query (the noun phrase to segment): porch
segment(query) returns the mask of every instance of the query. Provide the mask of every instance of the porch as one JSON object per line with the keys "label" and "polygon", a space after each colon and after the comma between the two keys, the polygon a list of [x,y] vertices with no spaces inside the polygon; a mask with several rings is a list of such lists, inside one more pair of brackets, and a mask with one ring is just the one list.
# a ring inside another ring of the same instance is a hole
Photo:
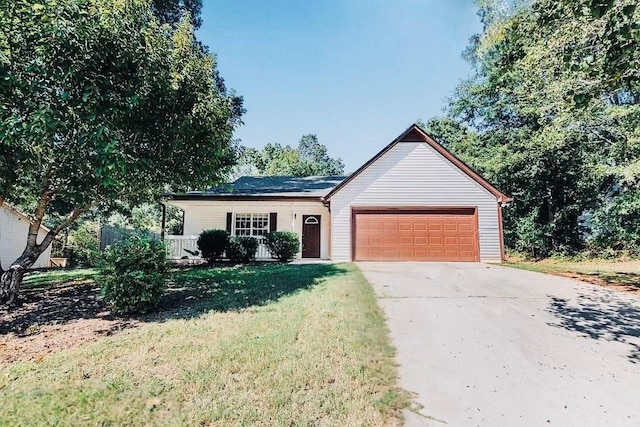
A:
{"label": "porch", "polygon": [[[189,260],[201,260],[202,258],[199,250],[197,246],[198,235],[190,235],[186,236],[182,235],[165,235],[164,239],[167,246],[168,258],[172,260],[188,259]],[[273,259],[262,239],[259,239],[259,244],[255,256],[255,260],[264,261],[273,260]]]}

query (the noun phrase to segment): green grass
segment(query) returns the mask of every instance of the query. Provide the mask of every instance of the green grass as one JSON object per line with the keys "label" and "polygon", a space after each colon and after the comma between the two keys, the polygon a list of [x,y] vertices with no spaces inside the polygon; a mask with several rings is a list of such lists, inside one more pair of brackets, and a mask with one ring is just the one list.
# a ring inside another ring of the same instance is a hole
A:
{"label": "green grass", "polygon": [[214,425],[392,425],[400,423],[400,410],[408,405],[408,395],[397,388],[393,354],[384,320],[370,286],[354,265],[315,264],[181,270],[175,272],[163,312],[115,335],[46,357],[42,361],[0,364],[0,424],[16,426],[173,425],[197,426]]}
{"label": "green grass", "polygon": [[23,289],[35,288],[47,288],[64,285],[75,284],[92,280],[95,274],[95,270],[91,269],[84,269],[62,270],[63,269],[44,272],[35,272],[27,274],[24,279],[23,284]]}
{"label": "green grass", "polygon": [[592,260],[579,261],[556,259],[548,259],[537,262],[531,261],[515,261],[504,264],[511,267],[574,278],[604,285],[609,285],[618,287],[622,289],[635,292],[640,290],[640,261],[626,261]]}

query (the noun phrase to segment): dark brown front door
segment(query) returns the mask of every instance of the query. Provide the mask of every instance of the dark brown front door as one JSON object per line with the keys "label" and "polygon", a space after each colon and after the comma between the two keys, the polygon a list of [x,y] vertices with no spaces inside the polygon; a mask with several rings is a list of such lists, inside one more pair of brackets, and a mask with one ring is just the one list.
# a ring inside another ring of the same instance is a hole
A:
{"label": "dark brown front door", "polygon": [[320,225],[321,215],[303,215],[302,242],[302,258],[320,258]]}

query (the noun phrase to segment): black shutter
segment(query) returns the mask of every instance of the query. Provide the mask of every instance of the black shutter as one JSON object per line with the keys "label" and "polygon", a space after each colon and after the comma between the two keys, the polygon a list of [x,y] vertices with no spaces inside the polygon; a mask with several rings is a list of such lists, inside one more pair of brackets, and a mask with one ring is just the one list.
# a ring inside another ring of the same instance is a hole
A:
{"label": "black shutter", "polygon": [[270,213],[269,216],[269,231],[272,232],[277,230],[277,213]]}
{"label": "black shutter", "polygon": [[231,234],[232,230],[232,220],[233,214],[230,212],[227,213],[226,224],[226,231]]}

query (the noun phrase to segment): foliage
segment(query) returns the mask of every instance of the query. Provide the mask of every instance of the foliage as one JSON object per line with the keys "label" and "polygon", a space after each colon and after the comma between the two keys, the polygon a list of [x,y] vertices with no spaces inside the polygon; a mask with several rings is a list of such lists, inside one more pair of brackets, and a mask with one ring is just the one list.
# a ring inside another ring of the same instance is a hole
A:
{"label": "foliage", "polygon": [[[103,216],[104,223],[119,228],[151,232],[159,234],[161,232],[162,216],[162,207],[157,203],[143,203],[132,207],[126,206],[119,206],[113,211]],[[166,205],[166,216],[165,220],[166,232],[169,234],[182,234],[183,223],[182,210],[176,207],[170,205]]]}
{"label": "foliage", "polygon": [[248,263],[255,259],[256,252],[258,248],[259,243],[257,239],[249,236],[231,236],[226,249],[226,255],[232,262]]}
{"label": "foliage", "polygon": [[178,25],[185,14],[189,14],[192,18],[195,28],[199,28],[202,22],[200,17],[202,6],[202,0],[153,0],[153,12],[160,21],[161,23],[165,23],[174,26]]}
{"label": "foliage", "polygon": [[230,237],[229,233],[225,230],[215,229],[205,230],[198,236],[197,245],[203,258],[204,258],[211,262],[222,258],[227,247],[229,245]]}
{"label": "foliage", "polygon": [[[474,75],[460,84],[450,100],[446,117],[431,120],[425,124],[427,131],[514,199],[514,204],[505,210],[505,239],[508,246],[540,256],[556,253],[570,253],[583,249],[589,235],[603,236],[613,227],[598,213],[604,209],[616,216],[622,212],[605,207],[618,205],[615,199],[624,195],[627,207],[639,201],[640,165],[640,92],[638,68],[640,29],[633,22],[640,22],[640,11],[632,0],[593,2],[584,0],[515,2],[500,0],[483,0],[478,2],[485,31],[473,38],[465,55],[474,67]],[[640,228],[640,222],[626,228],[627,234],[615,233],[628,248]],[[613,240],[599,237],[589,242],[604,245],[612,244]],[[596,211],[596,221],[586,221]],[[621,223],[622,218],[612,218],[613,223]]]}
{"label": "foliage", "polygon": [[316,135],[309,134],[302,137],[297,148],[268,143],[261,151],[250,148],[244,148],[239,158],[236,176],[247,175],[277,175],[302,177],[311,176],[335,176],[344,174],[344,165],[341,159],[332,158],[328,155],[326,147],[318,142]]}
{"label": "foliage", "polygon": [[640,216],[640,195],[629,191],[611,198],[611,201],[598,208],[594,214],[592,220],[594,224],[595,234],[589,239],[589,243],[596,248],[610,248],[616,251],[625,251],[636,255],[640,255],[640,227],[638,224]]}
{"label": "foliage", "polygon": [[166,248],[163,242],[137,235],[129,238],[120,244],[108,247],[103,254],[98,264],[97,282],[101,285],[101,295],[115,312],[124,314],[143,313],[153,309],[159,302],[164,293],[166,286],[167,263],[166,258]]}
{"label": "foliage", "polygon": [[36,229],[44,220],[52,230],[41,244],[31,238],[23,255],[25,265],[32,263],[57,235],[84,213],[93,210],[108,211],[119,203],[140,203],[153,200],[162,193],[204,187],[220,182],[235,161],[236,150],[231,134],[240,121],[242,100],[226,89],[216,70],[216,59],[196,40],[190,14],[181,12],[181,19],[173,26],[163,25],[154,14],[151,2],[144,0],[61,0],[48,2],[26,1],[0,2],[0,197],[26,209]]}
{"label": "foliage", "polygon": [[85,221],[74,230],[69,232],[68,239],[68,255],[70,264],[75,266],[77,265],[95,267],[99,254],[99,226],[97,222],[93,221]]}
{"label": "foliage", "polygon": [[269,232],[265,237],[265,243],[272,256],[281,261],[289,261],[293,259],[300,250],[300,242],[299,237],[296,232],[280,231]]}

